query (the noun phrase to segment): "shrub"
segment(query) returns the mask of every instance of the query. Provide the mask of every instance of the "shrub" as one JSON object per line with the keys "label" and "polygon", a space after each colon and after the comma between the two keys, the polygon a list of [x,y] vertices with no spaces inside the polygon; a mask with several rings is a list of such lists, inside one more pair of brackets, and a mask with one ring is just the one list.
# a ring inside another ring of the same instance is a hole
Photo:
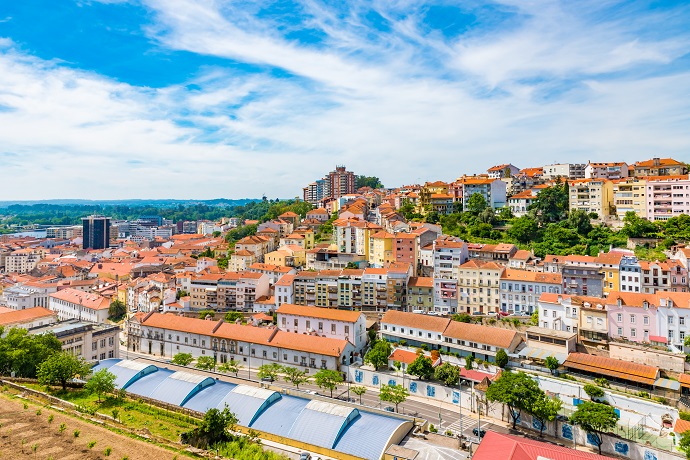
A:
{"label": "shrub", "polygon": [[28,404],[29,403],[25,402],[23,403],[23,407],[25,410],[28,409]]}
{"label": "shrub", "polygon": [[426,344],[422,344],[420,348],[425,351],[428,351],[429,350],[429,346]]}
{"label": "shrub", "polygon": [[686,421],[690,421],[690,412],[683,411],[679,411],[679,418]]}
{"label": "shrub", "polygon": [[93,440],[87,443],[87,447],[90,449],[91,449],[96,445],[97,441]]}
{"label": "shrub", "polygon": [[596,378],[594,381],[598,386],[603,387],[610,388],[610,386],[607,380],[608,379],[601,377],[603,378]]}
{"label": "shrub", "polygon": [[643,391],[639,391],[637,394],[637,396],[648,399],[650,399],[650,394],[647,392]]}
{"label": "shrub", "polygon": [[66,429],[66,425],[65,423],[61,423],[59,427],[59,432],[61,433],[65,431]]}
{"label": "shrub", "polygon": [[80,434],[80,431],[78,430],[74,430],[73,435],[74,438],[78,438]]}
{"label": "shrub", "polygon": [[401,339],[399,342],[400,346],[407,346],[407,341],[405,339]]}
{"label": "shrub", "polygon": [[49,416],[47,420],[48,420],[48,423],[52,423],[52,422],[54,419],[54,415],[52,414],[50,415]]}
{"label": "shrub", "polygon": [[429,432],[433,433],[437,433],[438,431],[438,429],[432,424],[430,424],[429,427]]}
{"label": "shrub", "polygon": [[112,448],[110,447],[106,447],[104,451],[104,456],[109,457],[112,452]]}
{"label": "shrub", "polygon": [[453,436],[453,432],[451,430],[447,430],[445,433],[446,436]]}

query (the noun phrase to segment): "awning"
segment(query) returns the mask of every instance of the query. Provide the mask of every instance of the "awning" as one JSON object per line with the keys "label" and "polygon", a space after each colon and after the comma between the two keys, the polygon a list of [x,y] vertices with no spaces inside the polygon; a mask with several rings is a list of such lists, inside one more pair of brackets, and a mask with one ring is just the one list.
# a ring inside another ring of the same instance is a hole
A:
{"label": "awning", "polygon": [[540,360],[544,361],[547,357],[552,356],[557,359],[559,364],[563,364],[563,363],[567,358],[567,354],[563,353],[555,353],[552,351],[538,348],[534,347],[526,347],[517,353],[519,357]]}
{"label": "awning", "polygon": [[660,378],[655,381],[654,386],[656,388],[661,388],[674,391],[680,391],[680,382],[673,380],[662,378]]}
{"label": "awning", "polygon": [[668,339],[666,337],[662,336],[656,336],[650,335],[649,338],[650,342],[654,342],[666,344],[668,343]]}

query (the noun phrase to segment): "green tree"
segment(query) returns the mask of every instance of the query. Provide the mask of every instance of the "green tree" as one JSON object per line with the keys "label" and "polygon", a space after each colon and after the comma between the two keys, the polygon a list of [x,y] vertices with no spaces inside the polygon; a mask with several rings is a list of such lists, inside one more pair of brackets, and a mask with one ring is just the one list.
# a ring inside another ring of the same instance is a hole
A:
{"label": "green tree", "polygon": [[275,363],[271,363],[269,364],[265,364],[260,366],[258,370],[258,374],[257,375],[259,379],[263,380],[267,380],[273,382],[277,380],[279,373],[284,370],[279,364]]}
{"label": "green tree", "polygon": [[545,366],[549,369],[552,374],[555,374],[556,370],[560,367],[560,364],[556,358],[552,356],[548,356],[545,360]]}
{"label": "green tree", "polygon": [[601,455],[602,435],[616,427],[619,417],[612,406],[601,404],[595,402],[585,401],[580,404],[571,418],[571,422],[579,426],[586,432],[591,435]]}
{"label": "green tree", "polygon": [[243,367],[237,360],[232,359],[222,364],[218,367],[219,372],[226,373],[234,373],[237,378],[239,371]]}
{"label": "green tree", "polygon": [[224,321],[228,323],[235,323],[238,319],[243,322],[244,318],[244,315],[240,312],[235,311],[231,311],[226,313],[224,317]]}
{"label": "green tree", "polygon": [[600,398],[605,396],[605,393],[603,389],[595,385],[589,384],[585,384],[587,385],[584,385],[583,389],[588,396],[594,401],[596,398]]}
{"label": "green tree", "polygon": [[355,395],[359,396],[359,403],[361,406],[362,402],[362,395],[366,393],[367,389],[363,386],[354,386],[350,389]]}
{"label": "green tree", "polygon": [[392,350],[391,344],[384,340],[377,340],[374,344],[372,348],[367,352],[364,358],[364,362],[372,365],[376,369],[384,366],[388,364],[388,358],[391,354]]}
{"label": "green tree", "polygon": [[96,393],[98,398],[98,402],[101,403],[101,395],[114,392],[115,386],[116,375],[108,371],[108,369],[101,369],[93,374],[86,384],[85,389],[90,393]]}
{"label": "green tree", "polygon": [[569,188],[566,180],[564,182],[542,190],[538,194],[529,209],[536,217],[538,222],[543,225],[547,223],[558,222],[562,220],[566,217],[569,206]]}
{"label": "green tree", "polygon": [[329,390],[331,398],[333,397],[333,392],[337,387],[337,386],[343,382],[343,377],[338,371],[334,370],[324,369],[320,369],[314,376],[314,380],[317,386],[320,388]]}
{"label": "green tree", "polygon": [[451,315],[451,320],[459,322],[468,323],[472,322],[472,318],[469,314],[465,313],[456,314],[458,313]]}
{"label": "green tree", "polygon": [[117,322],[124,318],[126,314],[126,306],[123,302],[117,299],[110,303],[108,314],[108,318],[112,321]]}
{"label": "green tree", "polygon": [[495,361],[497,366],[501,368],[501,369],[505,369],[509,361],[509,358],[506,351],[503,349],[499,349],[496,353]]}
{"label": "green tree", "polygon": [[572,228],[576,230],[580,235],[588,235],[593,228],[591,222],[589,215],[585,211],[577,209],[569,211],[568,220],[568,225]]}
{"label": "green tree", "polygon": [[640,217],[633,211],[627,211],[623,219],[624,225],[620,232],[631,238],[639,238],[654,237],[658,236],[659,228],[656,224]]}
{"label": "green tree", "polygon": [[500,402],[508,406],[512,420],[513,428],[515,430],[517,421],[520,417],[522,410],[529,411],[532,407],[534,403],[543,393],[539,388],[538,383],[528,375],[523,372],[516,372],[504,371],[498,379],[490,385],[486,393],[487,400]]}
{"label": "green tree", "polygon": [[690,459],[690,430],[684,432],[680,435],[680,439],[678,443],[678,448],[682,451],[686,453],[686,458]]}
{"label": "green tree", "polygon": [[373,176],[357,175],[355,178],[355,188],[358,189],[364,187],[370,187],[373,189],[385,188],[381,182],[378,177]]}
{"label": "green tree", "polygon": [[512,221],[511,226],[507,229],[507,236],[513,239],[520,243],[527,243],[536,239],[538,229],[538,225],[534,218],[529,215],[524,215]]}
{"label": "green tree", "polygon": [[62,351],[62,343],[57,339],[53,333],[34,335],[29,335],[26,329],[22,328],[11,328],[5,335],[5,329],[0,326],[0,374],[5,375],[10,375],[13,371],[17,377],[36,378],[38,366],[53,354]]}
{"label": "green tree", "polygon": [[465,363],[464,368],[467,370],[472,370],[473,368],[474,356],[470,354],[470,355],[465,356]]}
{"label": "green tree", "polygon": [[409,395],[409,391],[404,387],[396,384],[397,385],[385,385],[381,387],[379,396],[381,401],[393,403],[395,406],[395,411],[398,412],[398,405],[402,403],[406,400]]}
{"label": "green tree", "polygon": [[62,387],[63,391],[66,391],[67,382],[76,377],[86,377],[91,371],[91,366],[81,358],[75,356],[65,352],[62,352],[54,354],[40,364],[37,373],[38,380],[41,385],[53,385],[59,383]]}
{"label": "green tree", "polygon": [[450,386],[454,386],[458,383],[460,376],[460,372],[459,367],[447,362],[437,367],[434,372],[434,379],[441,381],[446,385]]}
{"label": "green tree", "polygon": [[294,385],[299,389],[299,385],[309,382],[310,378],[307,374],[307,371],[302,371],[296,368],[289,366],[283,366],[284,380]]}
{"label": "green tree", "polygon": [[199,311],[199,318],[202,319],[206,319],[207,316],[210,316],[211,319],[214,319],[216,314],[215,310],[207,309],[205,310],[203,310]]}
{"label": "green tree", "polygon": [[416,358],[407,368],[407,372],[408,374],[417,376],[421,379],[431,379],[434,375],[434,371],[433,364],[430,358],[427,357],[420,353]]}
{"label": "green tree", "polygon": [[217,364],[216,359],[212,356],[199,356],[197,360],[195,367],[199,369],[210,371],[215,370]]}
{"label": "green tree", "polygon": [[173,356],[173,357],[171,361],[172,364],[174,364],[182,366],[186,366],[190,364],[193,360],[193,357],[191,353],[178,353]]}
{"label": "green tree", "polygon": [[234,430],[238,420],[235,414],[231,412],[226,404],[223,410],[214,408],[210,409],[205,413],[204,417],[199,426],[190,432],[183,433],[181,437],[183,443],[190,444],[198,448],[206,449],[211,446],[232,440],[228,430]]}
{"label": "green tree", "polygon": [[532,406],[529,410],[533,417],[539,421],[540,436],[543,436],[543,430],[545,429],[547,421],[553,421],[556,417],[562,408],[562,401],[557,398],[550,398],[543,393],[532,402]]}
{"label": "green tree", "polygon": [[473,193],[468,199],[466,205],[466,211],[474,215],[478,215],[488,207],[486,200],[482,194],[478,193]]}

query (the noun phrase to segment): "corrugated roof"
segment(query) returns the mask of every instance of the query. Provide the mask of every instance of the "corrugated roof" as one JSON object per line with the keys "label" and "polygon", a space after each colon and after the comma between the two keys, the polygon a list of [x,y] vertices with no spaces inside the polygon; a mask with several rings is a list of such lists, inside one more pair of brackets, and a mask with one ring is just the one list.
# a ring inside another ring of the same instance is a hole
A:
{"label": "corrugated roof", "polygon": [[514,340],[518,335],[516,331],[505,329],[455,321],[451,321],[444,332],[444,336],[467,341],[490,345],[501,348],[509,349]]}
{"label": "corrugated roof", "polygon": [[381,319],[381,324],[387,323],[398,326],[411,327],[431,331],[435,331],[441,333],[445,331],[451,321],[450,319],[432,316],[403,312],[392,310],[388,310]]}
{"label": "corrugated roof", "polygon": [[333,309],[311,306],[306,306],[291,304],[282,304],[277,310],[277,314],[284,314],[309,317],[326,319],[353,323],[359,320],[363,313],[354,311]]}
{"label": "corrugated roof", "polygon": [[566,447],[563,447],[518,436],[497,433],[493,431],[487,431],[473,456],[473,460],[535,460],[539,459],[560,460],[613,460],[612,457],[603,456]]}
{"label": "corrugated roof", "polygon": [[590,355],[583,353],[571,353],[568,357],[564,364],[565,367],[583,371],[597,373],[606,376],[618,378],[648,385],[653,385],[658,377],[659,373],[659,368],[601,356]]}

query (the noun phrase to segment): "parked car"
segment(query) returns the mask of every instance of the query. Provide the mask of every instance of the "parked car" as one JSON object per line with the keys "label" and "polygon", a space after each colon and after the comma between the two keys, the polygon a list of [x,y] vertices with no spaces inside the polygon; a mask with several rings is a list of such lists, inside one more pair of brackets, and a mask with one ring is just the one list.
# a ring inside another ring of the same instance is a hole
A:
{"label": "parked car", "polygon": [[499,315],[503,317],[509,316],[510,314],[509,312],[505,312],[501,311],[502,312],[498,312]]}
{"label": "parked car", "polygon": [[390,412],[395,412],[395,409],[391,406],[387,406],[383,408],[385,409],[383,410]]}
{"label": "parked car", "polygon": [[310,453],[306,452],[301,452],[300,455],[299,460],[312,460],[312,457]]}
{"label": "parked car", "polygon": [[488,312],[487,315],[490,316],[497,316],[497,313],[494,311],[490,311],[492,312]]}
{"label": "parked car", "polygon": [[485,430],[476,428],[473,428],[472,432],[474,436],[476,436],[482,438],[485,436],[486,432]]}
{"label": "parked car", "polygon": [[271,377],[265,377],[260,380],[264,382],[268,382],[270,383],[274,382],[274,379]]}

